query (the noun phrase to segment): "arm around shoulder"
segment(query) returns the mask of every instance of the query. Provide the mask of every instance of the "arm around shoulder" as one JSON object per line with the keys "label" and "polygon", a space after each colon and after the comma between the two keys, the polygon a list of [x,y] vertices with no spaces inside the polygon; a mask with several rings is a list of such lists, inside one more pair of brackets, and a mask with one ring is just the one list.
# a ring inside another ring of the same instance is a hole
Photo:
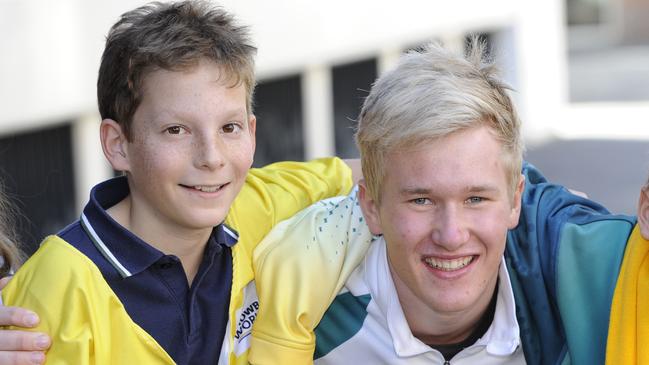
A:
{"label": "arm around shoulder", "polygon": [[340,159],[335,157],[319,159],[307,162],[281,162],[269,165],[265,167],[251,170],[241,191],[235,200],[228,215],[227,222],[235,228],[245,233],[246,244],[256,245],[277,223],[286,219],[319,200],[335,196],[345,195],[352,189],[352,169]]}
{"label": "arm around shoulder", "polygon": [[363,258],[373,238],[364,221],[354,190],[347,198],[332,198],[315,204],[291,219],[280,223],[260,244],[254,252],[253,259],[260,309],[253,328],[249,360],[255,364],[295,363],[299,364],[312,363],[315,346],[315,336],[313,332],[329,305],[340,291],[349,276]]}

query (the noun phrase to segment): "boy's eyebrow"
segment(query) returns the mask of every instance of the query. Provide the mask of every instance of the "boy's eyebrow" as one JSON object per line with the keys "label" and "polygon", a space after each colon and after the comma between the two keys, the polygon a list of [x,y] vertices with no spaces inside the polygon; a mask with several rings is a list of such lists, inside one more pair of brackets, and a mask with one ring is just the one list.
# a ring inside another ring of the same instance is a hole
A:
{"label": "boy's eyebrow", "polygon": [[407,188],[402,188],[400,191],[400,195],[428,195],[431,191],[431,189],[414,187],[405,187]]}
{"label": "boy's eyebrow", "polygon": [[[184,110],[176,110],[172,108],[167,108],[162,110],[152,117],[150,121],[164,121],[167,119],[177,119],[182,120],[189,121],[193,120],[192,114]],[[230,119],[230,118],[243,116],[246,117],[246,107],[237,107],[226,110],[222,113],[221,118]]]}
{"label": "boy's eyebrow", "polygon": [[[498,188],[493,185],[486,184],[484,185],[474,185],[466,187],[464,190],[465,193],[482,193],[497,192]],[[400,195],[427,195],[434,191],[433,189],[417,187],[407,187],[400,190]]]}
{"label": "boy's eyebrow", "polygon": [[481,185],[469,186],[465,191],[468,193],[480,193],[497,192],[498,188],[495,186],[487,184],[483,185]]}
{"label": "boy's eyebrow", "polygon": [[226,110],[225,115],[230,116],[237,116],[246,115],[246,107],[244,106],[240,107],[236,107],[229,110]]}

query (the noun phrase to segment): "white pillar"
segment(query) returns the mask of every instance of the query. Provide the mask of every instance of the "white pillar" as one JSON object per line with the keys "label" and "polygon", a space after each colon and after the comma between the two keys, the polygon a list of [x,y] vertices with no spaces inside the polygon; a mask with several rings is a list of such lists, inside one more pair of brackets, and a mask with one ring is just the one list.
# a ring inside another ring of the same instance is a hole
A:
{"label": "white pillar", "polygon": [[[509,94],[517,110],[521,113],[522,104],[525,102],[521,96],[520,67],[517,57],[518,56],[515,32],[513,26],[507,26],[492,33],[492,54],[498,66],[502,79],[513,89]],[[521,115],[523,127],[529,122]]]}
{"label": "white pillar", "polygon": [[444,47],[454,52],[458,53],[463,54],[465,50],[465,34],[458,32],[447,32],[440,37],[441,42],[443,43]]}
{"label": "white pillar", "polygon": [[564,4],[562,0],[547,0],[519,2],[519,15],[515,27],[516,41],[516,57],[519,67],[518,88],[521,94],[519,109],[523,121],[522,128],[525,139],[532,144],[539,143],[552,136],[552,129],[561,128],[561,123],[571,121],[560,120],[568,105],[567,62],[566,36],[564,10]]}
{"label": "white pillar", "polygon": [[99,127],[101,118],[98,114],[92,113],[81,117],[75,121],[72,126],[72,144],[76,193],[77,213],[80,213],[88,198],[90,189],[96,184],[112,176],[112,170],[104,156],[101,147],[99,135]]}
{"label": "white pillar", "polygon": [[302,89],[304,132],[305,154],[307,159],[330,156],[335,155],[335,140],[333,128],[334,124],[333,115],[333,101],[332,76],[330,68],[324,65],[318,65],[307,68],[304,73],[302,80]]}

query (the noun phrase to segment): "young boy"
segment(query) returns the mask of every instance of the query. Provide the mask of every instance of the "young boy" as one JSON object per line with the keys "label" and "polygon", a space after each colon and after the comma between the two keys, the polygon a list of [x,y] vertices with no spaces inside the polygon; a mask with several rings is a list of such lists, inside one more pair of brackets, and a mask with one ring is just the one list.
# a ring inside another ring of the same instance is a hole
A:
{"label": "young boy", "polygon": [[[258,308],[250,260],[253,247],[274,224],[319,199],[347,192],[351,186],[350,170],[337,158],[303,164],[287,163],[249,172],[255,147],[255,119],[251,109],[254,85],[253,58],[256,49],[250,44],[246,29],[238,26],[225,11],[206,2],[188,1],[168,4],[153,3],[125,13],[108,34],[98,77],[98,96],[101,119],[100,136],[104,154],[114,169],[126,175],[95,185],[80,219],[54,236],[47,237],[39,250],[23,267],[1,293],[6,304],[26,307],[41,315],[39,330],[54,336],[47,356],[50,363],[92,364],[135,364],[170,363],[186,364],[245,363],[251,325]],[[241,198],[233,202],[241,190]]]}

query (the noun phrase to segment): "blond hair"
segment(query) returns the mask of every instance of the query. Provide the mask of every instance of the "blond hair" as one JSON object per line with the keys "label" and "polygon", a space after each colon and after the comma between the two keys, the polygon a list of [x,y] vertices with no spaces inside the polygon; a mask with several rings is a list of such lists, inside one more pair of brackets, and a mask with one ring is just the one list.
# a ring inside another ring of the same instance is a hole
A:
{"label": "blond hair", "polygon": [[362,169],[370,196],[379,203],[383,178],[385,174],[384,163],[387,154],[395,150],[411,148],[451,134],[477,126],[488,126],[502,145],[512,195],[521,174],[523,146],[520,134],[520,122],[511,100],[507,93],[508,87],[498,76],[496,67],[486,56],[486,45],[475,37],[471,37],[466,55],[456,54],[435,43],[430,44],[419,51],[412,51],[402,56],[396,68],[380,77],[373,86],[361,110],[355,139],[361,155]]}

